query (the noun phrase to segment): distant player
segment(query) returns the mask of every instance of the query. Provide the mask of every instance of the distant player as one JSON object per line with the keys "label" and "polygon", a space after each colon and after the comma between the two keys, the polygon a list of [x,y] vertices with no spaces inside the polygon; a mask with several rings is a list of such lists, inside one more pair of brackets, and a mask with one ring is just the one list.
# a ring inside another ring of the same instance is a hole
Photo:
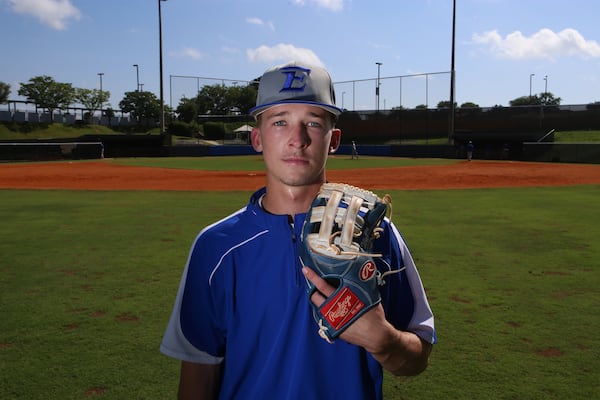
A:
{"label": "distant player", "polygon": [[357,159],[359,158],[355,142],[353,140],[352,143],[352,159],[356,158]]}
{"label": "distant player", "polygon": [[472,160],[473,153],[474,149],[474,145],[472,141],[469,141],[466,147],[467,155],[467,160],[470,161]]}

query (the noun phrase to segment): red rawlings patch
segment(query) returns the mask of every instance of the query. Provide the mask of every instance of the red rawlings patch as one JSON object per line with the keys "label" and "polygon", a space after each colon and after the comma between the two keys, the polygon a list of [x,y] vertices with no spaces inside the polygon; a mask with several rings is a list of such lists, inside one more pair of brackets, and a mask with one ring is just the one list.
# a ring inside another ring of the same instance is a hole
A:
{"label": "red rawlings patch", "polygon": [[362,281],[366,281],[370,279],[374,276],[376,269],[376,267],[373,261],[367,261],[362,267],[360,271],[359,272],[359,276]]}
{"label": "red rawlings patch", "polygon": [[321,309],[321,312],[326,319],[331,325],[336,330],[343,326],[361,310],[365,305],[349,288],[345,287],[327,304]]}

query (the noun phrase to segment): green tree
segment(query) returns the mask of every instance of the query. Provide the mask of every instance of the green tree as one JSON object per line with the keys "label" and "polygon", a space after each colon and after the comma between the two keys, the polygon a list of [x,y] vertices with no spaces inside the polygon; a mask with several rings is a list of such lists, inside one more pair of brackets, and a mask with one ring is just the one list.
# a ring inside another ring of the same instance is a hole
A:
{"label": "green tree", "polygon": [[196,99],[190,99],[183,97],[180,101],[179,105],[176,109],[176,113],[178,114],[178,119],[186,123],[190,123],[196,120],[198,113],[198,107]]}
{"label": "green tree", "polygon": [[543,105],[547,106],[554,105],[560,105],[561,99],[560,97],[556,97],[550,92],[546,92],[544,93],[540,93],[540,95],[522,96],[512,100],[509,102],[510,106],[536,106]]}
{"label": "green tree", "polygon": [[556,97],[550,92],[542,92],[544,93],[540,93],[539,97],[540,99],[540,103],[547,106],[554,105],[560,105],[560,104],[562,100],[560,97]]}
{"label": "green tree", "polygon": [[534,105],[538,105],[539,101],[540,100],[536,98],[538,97],[534,95],[532,96],[522,96],[509,101],[509,105],[512,106],[523,106]]}
{"label": "green tree", "polygon": [[53,114],[55,110],[67,108],[75,100],[75,90],[70,83],[64,83],[56,82],[52,77],[43,75],[31,78],[27,83],[20,83],[18,94],[25,97],[30,101],[34,102],[39,107],[47,109],[53,122]]}
{"label": "green tree", "polygon": [[229,88],[227,92],[227,102],[229,105],[231,111],[236,110],[243,114],[246,114],[250,108],[254,107],[256,103],[257,90],[255,85],[247,85],[245,86],[234,86]]}
{"label": "green tree", "polygon": [[[451,106],[451,102],[448,100],[444,100],[439,102],[438,101],[437,108],[450,108]],[[454,105],[455,109],[457,107],[457,103],[455,101]]]}
{"label": "green tree", "polygon": [[[138,124],[142,123],[142,121],[151,121],[154,123],[158,122],[160,117],[161,107],[160,100],[153,93],[145,91],[133,91],[124,93],[124,98],[120,101],[119,106],[122,111],[129,113],[137,120]],[[165,114],[168,112],[165,106]]]}
{"label": "green tree", "polygon": [[227,97],[227,86],[216,84],[214,85],[206,85],[202,87],[196,98],[199,114],[227,115],[230,107]]}
{"label": "green tree", "polygon": [[[220,84],[215,85],[205,85],[194,99],[197,107],[197,114],[228,115],[234,113],[247,113],[249,109],[255,105],[257,90],[255,83],[243,86],[236,85],[228,87]],[[189,108],[189,105],[184,106]]]}
{"label": "green tree", "polygon": [[472,102],[466,102],[461,104],[460,108],[479,108],[481,107],[477,104]]}
{"label": "green tree", "polygon": [[112,119],[114,118],[115,114],[115,113],[112,107],[111,108],[110,106],[103,110],[103,115],[108,118],[108,121],[109,127],[112,127]]}
{"label": "green tree", "polygon": [[110,97],[110,92],[102,90],[96,89],[75,88],[75,100],[84,106],[89,112],[90,120],[96,110],[101,110],[103,106],[108,100]]}
{"label": "green tree", "polygon": [[7,102],[11,91],[10,89],[10,85],[4,82],[0,81],[0,104],[3,104]]}

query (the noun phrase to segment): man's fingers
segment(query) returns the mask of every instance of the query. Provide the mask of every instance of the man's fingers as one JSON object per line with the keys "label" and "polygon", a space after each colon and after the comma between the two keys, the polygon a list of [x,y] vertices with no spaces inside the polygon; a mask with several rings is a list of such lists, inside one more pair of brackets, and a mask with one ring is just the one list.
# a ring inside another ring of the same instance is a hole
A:
{"label": "man's fingers", "polygon": [[325,299],[331,295],[335,290],[335,288],[329,284],[311,269],[307,267],[303,267],[302,271],[308,280],[314,285],[317,290],[311,297],[311,301],[318,306],[325,301]]}

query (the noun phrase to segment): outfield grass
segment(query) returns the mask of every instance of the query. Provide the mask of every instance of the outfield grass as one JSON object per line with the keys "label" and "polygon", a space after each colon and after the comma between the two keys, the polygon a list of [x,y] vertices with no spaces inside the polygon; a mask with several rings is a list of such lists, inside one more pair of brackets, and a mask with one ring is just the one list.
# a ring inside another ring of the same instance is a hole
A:
{"label": "outfield grass", "polygon": [[[412,249],[434,311],[439,338],[428,370],[418,377],[403,382],[388,376],[385,382],[386,399],[593,399],[600,391],[599,316],[597,310],[600,299],[600,208],[596,206],[600,193],[600,185],[556,188],[484,189],[441,191],[394,191],[394,218]],[[105,399],[173,399],[178,377],[178,363],[160,354],[158,348],[168,318],[190,244],[200,228],[245,204],[248,192],[42,191],[0,190],[0,392],[0,399],[82,399],[94,396]]]}
{"label": "outfield grass", "polygon": [[[248,156],[197,157],[175,157],[153,158],[121,158],[113,159],[112,162],[122,165],[156,167],[183,169],[208,170],[215,171],[251,171],[264,169],[264,163],[261,155],[252,155]],[[424,159],[389,157],[363,156],[358,159],[351,159],[350,155],[336,155],[328,157],[327,167],[331,169],[376,168],[384,168],[402,166],[437,165],[443,165],[454,164],[463,160],[449,159]]]}
{"label": "outfield grass", "polygon": [[596,130],[581,130],[577,131],[559,131],[555,132],[554,137],[554,141],[558,143],[596,143],[600,142],[600,131]]}

